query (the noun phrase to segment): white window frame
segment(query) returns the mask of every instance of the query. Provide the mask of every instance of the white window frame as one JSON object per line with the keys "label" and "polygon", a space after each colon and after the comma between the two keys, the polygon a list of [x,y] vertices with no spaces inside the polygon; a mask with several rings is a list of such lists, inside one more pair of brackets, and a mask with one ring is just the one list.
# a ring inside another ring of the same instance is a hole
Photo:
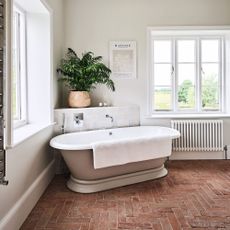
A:
{"label": "white window frame", "polygon": [[[229,83],[230,82],[226,82],[226,67],[224,62],[220,62],[220,83],[223,89],[219,95],[220,105],[220,110],[216,111],[208,110],[202,110],[201,103],[198,107],[196,104],[196,110],[176,110],[176,104],[178,104],[176,99],[177,95],[177,89],[173,92],[172,96],[173,104],[172,103],[173,110],[165,111],[160,111],[154,110],[153,105],[153,95],[154,91],[153,78],[153,41],[160,39],[169,39],[175,42],[175,38],[180,39],[198,39],[217,39],[215,38],[221,39],[221,43],[222,47],[220,55],[221,60],[226,61],[225,52],[226,48],[225,45],[225,41],[226,37],[229,37],[230,31],[230,27],[219,27],[149,27],[147,30],[147,47],[148,73],[149,77],[148,86],[148,116],[152,117],[162,115],[162,117],[169,115],[175,116],[179,115],[178,117],[183,114],[187,115],[191,114],[195,115],[210,114],[225,114],[229,112],[228,105],[226,88]],[[200,74],[196,79],[196,87],[201,87],[200,78],[201,80],[200,73],[201,69],[200,67],[201,63],[200,56],[197,52],[201,48],[196,46],[196,55],[197,67],[196,74]],[[196,89],[196,103],[202,102],[197,91],[201,92],[201,88],[198,90]],[[176,77],[173,78],[174,83],[173,83],[172,87],[178,86],[175,81]],[[174,69],[178,68],[177,67],[174,62]],[[177,50],[177,45],[173,45]]]}
{"label": "white window frame", "polygon": [[16,119],[13,118],[13,126],[14,128],[18,128],[23,126],[27,124],[27,63],[26,34],[26,13],[21,7],[14,3],[13,10],[14,13],[18,13],[20,16],[19,26],[17,29],[18,37],[19,35],[18,48],[19,48],[17,60],[17,66],[18,68],[16,69],[17,73],[17,81],[18,85],[17,88],[17,98],[19,98],[19,100],[17,100],[18,114],[18,118]]}

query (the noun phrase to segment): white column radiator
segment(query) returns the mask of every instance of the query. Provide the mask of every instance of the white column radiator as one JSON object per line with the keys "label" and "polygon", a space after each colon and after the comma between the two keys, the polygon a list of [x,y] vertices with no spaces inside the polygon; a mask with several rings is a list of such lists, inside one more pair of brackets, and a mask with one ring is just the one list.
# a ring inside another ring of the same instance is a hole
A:
{"label": "white column radiator", "polygon": [[181,134],[180,138],[173,140],[173,151],[223,151],[223,120],[171,120],[171,127],[179,131]]}

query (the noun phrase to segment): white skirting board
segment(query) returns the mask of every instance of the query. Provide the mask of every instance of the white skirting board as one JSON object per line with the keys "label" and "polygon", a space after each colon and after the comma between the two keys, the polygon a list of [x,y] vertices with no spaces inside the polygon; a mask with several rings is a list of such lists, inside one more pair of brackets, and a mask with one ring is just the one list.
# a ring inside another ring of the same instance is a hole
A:
{"label": "white skirting board", "polygon": [[169,159],[172,160],[204,160],[221,159],[225,159],[225,155],[224,152],[220,151],[221,152],[208,151],[210,152],[206,151],[208,152],[172,152],[172,154]]}
{"label": "white skirting board", "polygon": [[52,160],[49,164],[38,177],[33,183],[15,204],[0,222],[0,230],[15,230],[19,229],[41,196],[47,187],[54,176],[55,172],[55,160]]}

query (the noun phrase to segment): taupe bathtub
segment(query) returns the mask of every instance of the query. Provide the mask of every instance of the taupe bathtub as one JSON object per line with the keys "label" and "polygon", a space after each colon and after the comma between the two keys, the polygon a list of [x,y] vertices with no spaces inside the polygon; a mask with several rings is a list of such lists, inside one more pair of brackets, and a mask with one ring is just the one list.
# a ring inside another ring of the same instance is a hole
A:
{"label": "taupe bathtub", "polygon": [[[118,128],[107,130],[99,130],[70,133],[57,136],[50,141],[50,145],[55,148],[60,150],[63,157],[71,173],[70,179],[67,183],[68,188],[76,192],[89,193],[126,185],[136,183],[143,181],[162,177],[168,174],[164,166],[166,158],[165,156],[154,159],[128,163],[123,165],[117,165],[99,169],[95,169],[93,163],[93,152],[92,147],[93,143],[98,142],[116,141],[117,142],[127,139],[136,139],[146,137],[151,137],[153,141],[155,137],[158,141],[156,147],[158,152],[161,153],[166,139],[171,141],[171,140],[180,136],[178,131],[167,127],[151,126],[139,126],[135,127]],[[159,138],[162,139],[159,143]]]}

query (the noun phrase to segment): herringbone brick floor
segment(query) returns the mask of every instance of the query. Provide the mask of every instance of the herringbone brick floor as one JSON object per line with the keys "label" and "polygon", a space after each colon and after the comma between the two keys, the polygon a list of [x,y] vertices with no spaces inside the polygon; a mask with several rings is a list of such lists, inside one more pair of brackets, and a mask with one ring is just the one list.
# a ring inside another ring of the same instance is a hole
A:
{"label": "herringbone brick floor", "polygon": [[20,230],[62,230],[98,230],[145,229],[161,229],[165,230],[180,229],[230,229],[230,161],[172,161],[167,164],[169,171],[169,175],[162,179],[150,181],[98,193],[90,194],[80,194],[69,191],[65,186],[66,177],[62,176],[56,176],[27,219]]}

